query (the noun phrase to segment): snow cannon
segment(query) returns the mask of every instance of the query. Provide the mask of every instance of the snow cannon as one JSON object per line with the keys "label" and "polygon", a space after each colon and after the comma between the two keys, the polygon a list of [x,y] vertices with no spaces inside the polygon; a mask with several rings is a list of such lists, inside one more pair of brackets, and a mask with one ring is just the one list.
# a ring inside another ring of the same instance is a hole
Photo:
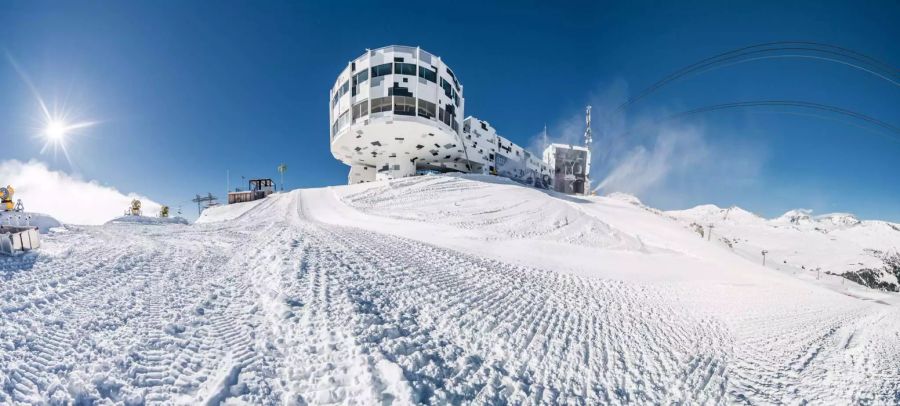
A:
{"label": "snow cannon", "polygon": [[8,186],[0,188],[0,210],[5,211],[14,211],[15,207],[12,199],[14,194],[14,188],[8,185]]}
{"label": "snow cannon", "polygon": [[142,215],[141,206],[142,206],[141,201],[137,199],[133,199],[131,203],[130,210],[130,215],[135,216],[140,216]]}
{"label": "snow cannon", "polygon": [[164,206],[161,207],[159,215],[160,218],[168,218],[169,216],[169,207],[164,205]]}

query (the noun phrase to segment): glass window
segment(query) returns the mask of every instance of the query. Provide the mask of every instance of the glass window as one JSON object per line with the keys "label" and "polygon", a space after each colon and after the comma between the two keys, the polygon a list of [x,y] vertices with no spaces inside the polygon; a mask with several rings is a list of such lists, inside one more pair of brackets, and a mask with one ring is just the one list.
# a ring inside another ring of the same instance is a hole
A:
{"label": "glass window", "polygon": [[387,97],[375,98],[371,100],[371,113],[376,113],[388,111],[391,111],[391,97],[389,96]]}
{"label": "glass window", "polygon": [[340,130],[347,126],[349,123],[349,110],[347,110],[342,113],[339,117],[337,122],[337,126],[338,130]]}
{"label": "glass window", "polygon": [[416,65],[407,63],[394,63],[394,73],[397,74],[416,76]]}
{"label": "glass window", "polygon": [[433,119],[436,114],[436,104],[420,99],[418,101],[418,115],[429,119]]}
{"label": "glass window", "polygon": [[379,65],[371,67],[371,77],[373,78],[387,75],[392,73],[392,63],[388,63]]}
{"label": "glass window", "polygon": [[368,115],[368,100],[364,100],[358,103],[353,106],[352,118],[353,122],[360,118]]}
{"label": "glass window", "polygon": [[441,80],[441,86],[444,90],[445,95],[449,98],[453,98],[453,89],[450,83],[448,82],[442,77]]}
{"label": "glass window", "polygon": [[447,72],[451,78],[455,86],[457,91],[459,90],[459,83],[456,77],[450,68],[446,68]]}
{"label": "glass window", "polygon": [[406,96],[394,96],[394,113],[396,114],[414,116],[416,107],[415,106],[415,98]]}
{"label": "glass window", "polygon": [[363,70],[365,71],[360,72],[353,76],[352,80],[352,84],[351,95],[355,97],[358,93],[358,88],[359,84],[363,83],[368,80],[369,72],[368,70]]}
{"label": "glass window", "polygon": [[436,70],[433,70],[420,66],[419,65],[418,70],[419,70],[418,75],[423,78],[435,84],[437,79],[437,74]]}
{"label": "glass window", "polygon": [[336,92],[333,99],[332,104],[333,107],[336,106],[341,97],[349,91],[349,80],[344,82],[341,86]]}

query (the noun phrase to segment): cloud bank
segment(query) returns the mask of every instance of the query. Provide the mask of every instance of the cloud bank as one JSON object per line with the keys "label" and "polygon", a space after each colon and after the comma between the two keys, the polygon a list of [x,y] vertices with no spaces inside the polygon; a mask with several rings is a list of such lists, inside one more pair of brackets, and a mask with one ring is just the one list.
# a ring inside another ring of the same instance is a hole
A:
{"label": "cloud bank", "polygon": [[155,215],[160,210],[161,205],[145,197],[131,193],[124,194],[116,189],[102,185],[95,181],[86,181],[65,173],[51,170],[43,163],[36,161],[23,162],[15,160],[0,161],[0,182],[3,186],[12,185],[15,189],[14,199],[22,199],[27,211],[48,214],[65,223],[74,224],[99,225],[123,214],[133,198],[142,200],[142,209],[145,215]]}

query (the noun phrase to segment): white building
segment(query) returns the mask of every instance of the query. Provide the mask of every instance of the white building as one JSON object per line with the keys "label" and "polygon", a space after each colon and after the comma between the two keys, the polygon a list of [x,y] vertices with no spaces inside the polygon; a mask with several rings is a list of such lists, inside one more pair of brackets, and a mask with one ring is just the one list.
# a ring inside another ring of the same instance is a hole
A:
{"label": "white building", "polygon": [[390,46],[366,52],[348,64],[338,77],[330,93],[331,150],[334,157],[350,166],[348,184],[411,176],[421,171],[484,173],[504,176],[535,187],[551,188],[554,177],[548,163],[501,136],[485,121],[472,117],[463,118],[465,103],[462,86],[454,73],[440,58],[416,47]]}
{"label": "white building", "polygon": [[337,79],[330,96],[331,150],[334,157],[351,166],[348,182],[353,183],[415,175],[416,170],[457,171],[469,171],[465,165],[461,134],[464,108],[463,88],[453,72],[440,58],[418,48],[403,46],[389,46],[367,52],[349,63]]}
{"label": "white building", "polygon": [[590,194],[590,180],[589,178],[591,157],[588,147],[562,144],[552,144],[545,149],[542,160],[547,164],[551,178],[552,189],[566,194]]}

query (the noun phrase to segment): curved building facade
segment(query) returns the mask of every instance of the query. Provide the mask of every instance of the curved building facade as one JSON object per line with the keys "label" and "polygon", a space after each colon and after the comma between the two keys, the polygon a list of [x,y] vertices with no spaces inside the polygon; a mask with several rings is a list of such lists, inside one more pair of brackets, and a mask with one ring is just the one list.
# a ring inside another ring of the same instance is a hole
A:
{"label": "curved building facade", "polygon": [[351,167],[347,182],[354,183],[410,176],[418,170],[453,171],[470,171],[463,138],[464,99],[462,86],[455,74],[441,59],[417,47],[389,46],[366,52],[348,64],[338,77],[329,95],[331,151],[334,157]]}

